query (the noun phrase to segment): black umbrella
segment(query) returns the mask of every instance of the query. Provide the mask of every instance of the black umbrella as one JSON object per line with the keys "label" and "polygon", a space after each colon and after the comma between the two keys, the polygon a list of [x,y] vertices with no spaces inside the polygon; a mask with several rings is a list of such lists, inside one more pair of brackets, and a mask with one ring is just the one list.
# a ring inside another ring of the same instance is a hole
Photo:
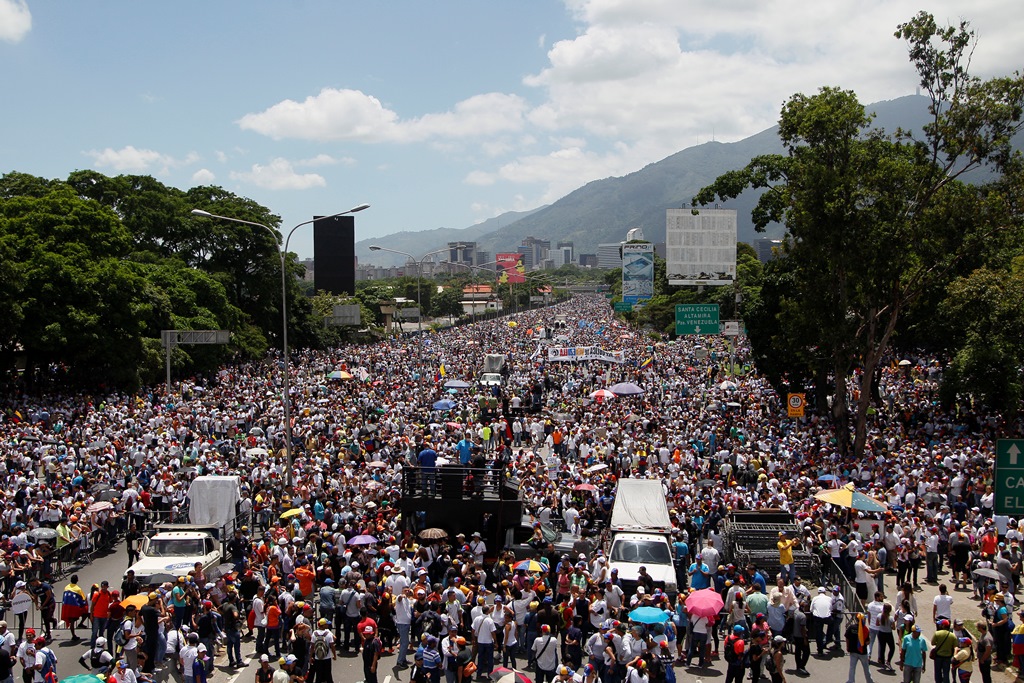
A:
{"label": "black umbrella", "polygon": [[177,581],[177,576],[164,573],[158,573],[150,576],[148,580],[148,585],[157,585],[169,582],[173,583]]}

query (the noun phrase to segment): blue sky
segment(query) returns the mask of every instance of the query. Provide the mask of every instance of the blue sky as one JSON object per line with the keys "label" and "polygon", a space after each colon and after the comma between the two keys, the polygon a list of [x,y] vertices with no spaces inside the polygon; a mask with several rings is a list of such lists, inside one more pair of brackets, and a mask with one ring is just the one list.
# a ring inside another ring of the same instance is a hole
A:
{"label": "blue sky", "polygon": [[[146,173],[178,188],[214,183],[260,202],[281,216],[284,227],[368,201],[373,207],[357,217],[357,239],[438,227],[462,228],[505,211],[527,209],[551,202],[591,180],[631,172],[696,143],[738,140],[773,124],[786,97],[832,84],[856,90],[864,103],[913,93],[917,83],[903,44],[892,37],[896,24],[927,8],[942,22],[968,18],[981,37],[973,68],[982,76],[1020,69],[1019,35],[1024,35],[1024,17],[1015,0],[935,1],[926,6],[903,0],[758,0],[426,0],[60,1],[0,0],[0,65],[4,104],[0,112],[0,172],[19,171],[56,179],[87,167],[107,174]],[[311,233],[300,230],[290,246],[302,256],[311,256]]]}

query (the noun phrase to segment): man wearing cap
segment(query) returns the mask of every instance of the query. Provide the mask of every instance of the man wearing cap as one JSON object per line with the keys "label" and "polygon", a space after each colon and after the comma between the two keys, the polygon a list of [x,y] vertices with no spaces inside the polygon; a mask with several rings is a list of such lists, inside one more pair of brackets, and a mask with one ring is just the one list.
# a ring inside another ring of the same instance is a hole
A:
{"label": "man wearing cap", "polygon": [[362,643],[362,657],[363,663],[364,683],[377,683],[377,669],[378,663],[383,647],[381,640],[376,630],[372,625],[367,624],[363,627],[361,635]]}
{"label": "man wearing cap", "polygon": [[957,646],[957,639],[950,629],[950,622],[946,619],[940,619],[936,625],[936,631],[931,640],[931,647],[935,652],[934,658],[935,664],[935,683],[950,683],[950,665]]}
{"label": "man wearing cap", "polygon": [[826,627],[832,623],[832,597],[828,595],[826,587],[819,587],[817,595],[812,599],[810,604],[811,620],[811,628],[814,635],[817,647],[817,653],[819,656],[824,654],[824,650],[826,639]]}
{"label": "man wearing cap", "polygon": [[899,666],[903,674],[903,683],[920,683],[922,675],[926,671],[927,657],[929,647],[927,642],[921,635],[921,627],[916,624],[911,628],[911,632],[904,636],[901,644]]}
{"label": "man wearing cap", "polygon": [[543,683],[554,680],[559,660],[559,646],[554,636],[551,635],[551,627],[544,623],[541,627],[541,635],[534,640],[531,647],[531,653],[536,669],[535,683]]}
{"label": "man wearing cap", "polygon": [[186,640],[186,645],[182,647],[179,653],[179,662],[185,683],[195,683],[194,672],[194,664],[198,656],[199,637],[194,633],[189,633]]}
{"label": "man wearing cap", "polygon": [[326,619],[320,618],[318,622],[318,628],[313,631],[310,646],[310,658],[309,683],[319,683],[323,681],[333,683],[332,670],[332,660],[337,658],[334,635],[330,631]]}

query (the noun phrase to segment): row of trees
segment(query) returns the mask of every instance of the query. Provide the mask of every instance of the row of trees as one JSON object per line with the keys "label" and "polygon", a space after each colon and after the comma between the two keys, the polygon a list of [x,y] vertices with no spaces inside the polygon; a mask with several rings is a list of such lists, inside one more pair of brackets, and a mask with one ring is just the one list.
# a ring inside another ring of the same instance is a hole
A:
{"label": "row of trees", "polygon": [[[783,107],[778,127],[787,154],[756,157],[744,168],[723,175],[693,198],[695,205],[731,199],[748,189],[763,189],[752,218],[759,231],[774,221],[786,225],[784,257],[769,262],[742,306],[757,362],[777,386],[813,384],[834,397],[830,408],[841,450],[862,454],[880,368],[895,358],[921,350],[950,360],[944,384],[947,401],[966,396],[995,408],[1016,410],[1022,397],[1024,298],[1024,230],[1022,226],[1022,160],[1012,145],[1024,114],[1024,80],[1020,73],[981,81],[968,70],[975,39],[966,22],[941,28],[929,14],[923,12],[897,28],[896,37],[906,41],[924,93],[930,98],[930,121],[921,132],[873,130],[870,117],[853,92],[827,86],[814,95],[795,94]],[[859,372],[863,388],[851,392],[848,381]]]}

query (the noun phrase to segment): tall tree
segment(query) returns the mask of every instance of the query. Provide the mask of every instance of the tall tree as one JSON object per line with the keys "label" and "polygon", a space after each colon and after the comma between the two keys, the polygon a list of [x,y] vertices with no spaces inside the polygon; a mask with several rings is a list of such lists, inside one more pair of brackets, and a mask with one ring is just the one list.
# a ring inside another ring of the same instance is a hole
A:
{"label": "tall tree", "polygon": [[[872,380],[905,309],[938,280],[948,277],[953,265],[985,237],[957,219],[964,215],[949,208],[977,201],[978,192],[957,181],[965,173],[988,164],[997,172],[1011,160],[1010,138],[1020,128],[1024,102],[1024,79],[1019,75],[981,81],[967,71],[974,38],[966,23],[940,29],[926,12],[899,26],[896,35],[908,41],[912,61],[931,100],[930,119],[920,140],[904,130],[892,136],[869,128],[871,120],[853,92],[827,87],[814,96],[794,95],[783,108],[779,127],[786,154],[754,158],[746,168],[723,175],[693,199],[697,205],[735,197],[747,188],[766,188],[752,215],[758,231],[771,222],[784,222],[790,238],[788,254],[799,300],[783,298],[777,314],[790,331],[800,331],[804,343],[829,360],[834,392],[832,411],[840,449],[861,455],[866,439]],[[849,388],[847,381],[856,367],[861,373],[860,387]],[[851,402],[854,409],[853,444],[849,444]],[[786,353],[786,348],[773,348],[772,353]]]}

